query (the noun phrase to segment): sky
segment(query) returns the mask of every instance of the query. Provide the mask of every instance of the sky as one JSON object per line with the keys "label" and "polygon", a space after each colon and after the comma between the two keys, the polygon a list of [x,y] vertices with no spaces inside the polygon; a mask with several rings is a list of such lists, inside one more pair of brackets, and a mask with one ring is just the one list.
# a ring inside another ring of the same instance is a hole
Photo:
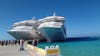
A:
{"label": "sky", "polygon": [[43,18],[48,16],[52,16],[53,12],[55,12],[57,16],[61,16],[65,17],[66,21],[66,27],[67,37],[72,37],[87,36],[100,36],[100,1],[98,0],[0,0],[0,40],[5,39],[13,39],[13,37],[7,33],[7,31],[13,28],[12,24],[20,21],[33,19],[32,18],[34,15],[36,18],[37,19]]}

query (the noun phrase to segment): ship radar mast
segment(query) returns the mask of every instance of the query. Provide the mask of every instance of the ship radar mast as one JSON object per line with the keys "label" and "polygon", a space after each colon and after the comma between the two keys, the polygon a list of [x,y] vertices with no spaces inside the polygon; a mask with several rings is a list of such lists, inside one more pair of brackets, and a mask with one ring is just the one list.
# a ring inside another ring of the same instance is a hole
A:
{"label": "ship radar mast", "polygon": [[36,19],[34,15],[32,18],[32,20],[35,20]]}
{"label": "ship radar mast", "polygon": [[54,11],[53,16],[56,16],[56,13]]}

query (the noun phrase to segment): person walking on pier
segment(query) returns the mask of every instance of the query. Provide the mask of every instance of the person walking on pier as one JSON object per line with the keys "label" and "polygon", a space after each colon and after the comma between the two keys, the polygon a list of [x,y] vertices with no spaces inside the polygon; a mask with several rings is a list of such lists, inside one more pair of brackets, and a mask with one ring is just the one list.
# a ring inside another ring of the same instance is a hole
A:
{"label": "person walking on pier", "polygon": [[2,47],[4,44],[4,40],[2,40],[1,43]]}
{"label": "person walking on pier", "polygon": [[20,51],[24,51],[24,40],[20,40]]}
{"label": "person walking on pier", "polygon": [[38,43],[38,39],[36,38],[34,38],[33,42],[33,46],[35,46],[36,47]]}

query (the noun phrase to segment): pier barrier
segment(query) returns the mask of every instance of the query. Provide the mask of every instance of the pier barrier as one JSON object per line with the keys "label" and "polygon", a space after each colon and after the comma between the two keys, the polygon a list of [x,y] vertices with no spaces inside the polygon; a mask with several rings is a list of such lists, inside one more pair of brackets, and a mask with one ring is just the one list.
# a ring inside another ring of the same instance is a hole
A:
{"label": "pier barrier", "polygon": [[61,56],[60,53],[59,45],[55,45],[57,46],[45,46],[46,56]]}
{"label": "pier barrier", "polygon": [[29,44],[27,45],[28,49],[37,51],[40,55],[41,53],[41,56],[62,56],[60,54],[60,50],[59,45],[53,46],[45,46],[45,49],[44,49],[37,47],[36,47],[32,45]]}
{"label": "pier barrier", "polygon": [[41,56],[45,56],[45,52],[46,53],[44,49],[37,47],[36,47],[32,45],[29,44],[27,45],[28,49],[29,49],[37,51],[40,55],[41,53]]}

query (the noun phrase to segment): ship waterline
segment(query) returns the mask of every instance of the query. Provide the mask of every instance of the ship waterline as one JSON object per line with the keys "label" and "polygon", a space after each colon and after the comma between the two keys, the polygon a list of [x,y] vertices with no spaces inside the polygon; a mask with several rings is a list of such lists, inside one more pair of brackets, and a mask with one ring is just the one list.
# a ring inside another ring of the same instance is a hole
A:
{"label": "ship waterline", "polygon": [[37,36],[34,36],[28,32],[26,31],[8,31],[8,33],[12,35],[15,39],[22,39],[29,40],[35,38]]}

